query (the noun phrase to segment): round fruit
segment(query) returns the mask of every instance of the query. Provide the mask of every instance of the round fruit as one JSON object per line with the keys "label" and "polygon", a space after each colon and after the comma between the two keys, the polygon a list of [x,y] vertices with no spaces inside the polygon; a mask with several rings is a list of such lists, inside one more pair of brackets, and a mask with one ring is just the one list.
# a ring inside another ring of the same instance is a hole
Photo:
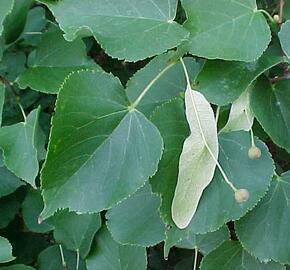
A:
{"label": "round fruit", "polygon": [[273,18],[276,23],[280,23],[280,18],[278,14],[275,14],[273,17]]}
{"label": "round fruit", "polygon": [[248,153],[248,157],[253,160],[257,159],[261,157],[261,151],[258,147],[254,146],[253,146],[249,149]]}
{"label": "round fruit", "polygon": [[236,190],[235,193],[235,198],[236,202],[240,203],[244,203],[244,202],[248,201],[248,200],[250,196],[249,191],[246,189],[238,189],[240,190]]}

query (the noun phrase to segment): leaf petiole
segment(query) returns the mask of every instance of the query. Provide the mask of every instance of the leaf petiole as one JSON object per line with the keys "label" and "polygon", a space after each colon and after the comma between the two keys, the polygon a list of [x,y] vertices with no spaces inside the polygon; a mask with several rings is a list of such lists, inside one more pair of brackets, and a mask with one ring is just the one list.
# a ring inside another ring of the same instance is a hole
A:
{"label": "leaf petiole", "polygon": [[79,270],[79,266],[80,254],[79,249],[77,249],[76,254],[77,258],[76,263],[76,270]]}
{"label": "leaf petiole", "polygon": [[26,124],[27,120],[27,118],[24,110],[20,102],[18,100],[17,102],[19,107],[21,111],[22,115],[24,119],[24,123]]}
{"label": "leaf petiole", "polygon": [[220,112],[220,106],[218,106],[216,110],[215,119],[216,117],[216,126],[218,124]]}
{"label": "leaf petiole", "polygon": [[64,269],[65,270],[67,270],[67,266],[64,256],[63,250],[61,245],[59,245],[60,253],[61,255],[62,265]]}
{"label": "leaf petiole", "polygon": [[198,253],[198,249],[196,246],[194,249],[194,266],[193,270],[197,270],[197,265]]}
{"label": "leaf petiole", "polygon": [[276,24],[276,21],[274,19],[266,10],[261,9],[257,11],[260,12],[264,14],[265,16],[266,14],[266,17],[272,22],[270,23]]}
{"label": "leaf petiole", "polygon": [[163,74],[177,63],[173,62],[172,62],[158,73],[150,82],[144,89],[139,96],[133,103],[130,107],[131,110],[137,107],[138,105],[144,97],[155,82],[162,77]]}
{"label": "leaf petiole", "polygon": [[[255,144],[254,138],[254,135],[253,130],[251,125],[250,129],[251,141],[252,147],[253,147],[257,146]],[[246,109],[245,108],[245,113],[248,123],[251,123],[250,118],[249,120],[249,116]]]}

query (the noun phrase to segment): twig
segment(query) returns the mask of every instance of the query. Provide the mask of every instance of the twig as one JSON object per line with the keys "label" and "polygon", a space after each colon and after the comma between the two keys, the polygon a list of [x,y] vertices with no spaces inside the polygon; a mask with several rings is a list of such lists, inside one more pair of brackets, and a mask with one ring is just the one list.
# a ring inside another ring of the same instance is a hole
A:
{"label": "twig", "polygon": [[283,10],[285,3],[285,1],[284,0],[280,0],[279,7],[279,23],[280,25],[283,21]]}

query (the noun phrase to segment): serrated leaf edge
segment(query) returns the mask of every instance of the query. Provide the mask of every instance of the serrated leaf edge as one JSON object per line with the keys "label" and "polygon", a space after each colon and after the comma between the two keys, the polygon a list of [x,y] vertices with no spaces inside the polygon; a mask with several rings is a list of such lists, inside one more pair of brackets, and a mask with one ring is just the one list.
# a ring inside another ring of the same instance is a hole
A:
{"label": "serrated leaf edge", "polygon": [[[55,18],[61,30],[65,33],[64,37],[67,41],[71,41],[75,39],[78,35],[78,33],[85,29],[89,31],[97,42],[107,55],[109,55],[113,58],[119,60],[124,60],[127,62],[135,63],[142,60],[162,54],[173,48],[170,48],[166,49],[157,51],[156,53],[145,56],[141,58],[123,58],[116,55],[113,55],[110,53],[108,51],[99,41],[94,32],[89,26],[85,25],[82,26],[77,28],[72,35],[73,36],[72,40],[66,37],[66,32],[63,27],[61,23],[59,22],[57,17],[56,17],[54,12],[50,9],[48,4],[46,3],[42,3],[47,6]],[[190,35],[189,31],[186,29],[181,25],[174,21],[173,21],[175,24],[180,26],[183,30],[187,32],[187,34],[184,38],[179,40],[179,42],[174,47],[178,47],[180,44],[188,39]],[[173,17],[176,17],[176,13],[175,16]]]}

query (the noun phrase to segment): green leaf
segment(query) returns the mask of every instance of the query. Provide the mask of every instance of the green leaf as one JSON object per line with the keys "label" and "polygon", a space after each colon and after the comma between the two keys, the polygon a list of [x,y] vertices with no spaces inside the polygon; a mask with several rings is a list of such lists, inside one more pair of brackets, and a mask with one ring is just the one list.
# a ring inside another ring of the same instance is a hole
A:
{"label": "green leaf", "polygon": [[283,11],[283,17],[288,20],[290,19],[290,3],[285,1],[284,6],[284,11],[283,9],[284,13]]}
{"label": "green leaf", "polygon": [[52,121],[52,129],[46,162],[42,171],[42,184],[45,207],[42,217],[46,218],[50,216],[59,208],[68,208],[73,211],[84,213],[89,212],[97,212],[110,208],[134,192],[146,182],[150,176],[155,174],[161,155],[163,146],[162,139],[158,130],[143,114],[129,106],[124,90],[118,80],[111,75],[98,71],[85,71],[72,74],[66,81],[58,96],[55,114]]}
{"label": "green leaf", "polygon": [[281,30],[278,35],[281,43],[282,48],[287,57],[290,59],[290,20],[288,20],[281,26]]}
{"label": "green leaf", "polygon": [[40,191],[30,190],[26,196],[22,204],[22,213],[25,224],[29,230],[29,231],[39,233],[43,233],[51,231],[54,228],[50,222],[42,221],[40,224],[39,216],[44,206],[42,198]]}
{"label": "green leaf", "polygon": [[279,56],[280,52],[275,52],[270,49],[258,60],[250,63],[237,62],[223,61],[219,60],[207,61],[202,70],[199,74],[196,80],[197,90],[203,93],[209,102],[222,106],[230,103],[234,101],[262,74],[269,69],[284,61],[283,57]]}
{"label": "green leaf", "polygon": [[88,270],[102,270],[106,269],[119,270],[145,270],[147,262],[146,261],[146,249],[142,247],[133,246],[129,245],[121,245],[114,241],[111,236],[109,232],[105,227],[97,234],[96,241],[96,245],[92,252],[86,260]]}
{"label": "green leaf", "polygon": [[182,4],[186,12],[187,18],[184,27],[189,30],[191,34],[189,40],[186,46],[191,54],[210,59],[218,59],[244,61],[249,62],[254,61],[259,58],[266,49],[271,39],[271,32],[266,20],[263,16],[261,12],[257,10],[256,0],[250,0],[247,1],[241,0],[230,1],[226,0],[205,0],[201,1],[197,0],[182,0]]}
{"label": "green leaf", "polygon": [[[133,77],[128,81],[126,90],[129,100],[133,103],[140,95],[142,91],[153,79],[158,78],[151,87],[146,95],[137,106],[138,109],[146,115],[150,115],[156,107],[176,97],[184,95],[185,87],[186,83],[182,66],[180,62],[172,62],[173,53],[166,53],[168,54],[163,54],[156,57],[142,69],[135,73]],[[193,79],[194,81],[200,69],[200,64],[190,58],[185,58],[185,61],[188,67],[192,81]]]}
{"label": "green leaf", "polygon": [[190,136],[185,140],[179,162],[179,168],[178,179],[172,204],[172,219],[181,230],[187,227],[195,213],[204,189],[209,185],[214,175],[216,165],[216,161],[218,157],[218,146],[217,129],[213,111],[210,105],[201,93],[193,90],[188,85],[185,95],[186,116],[191,132]]}
{"label": "green leaf", "polygon": [[73,212],[69,212],[65,210],[66,211],[57,212],[53,218],[54,232],[54,237],[57,242],[64,245],[68,250],[79,251],[82,258],[86,257],[90,249],[94,235],[100,229],[101,225],[101,219],[99,213],[95,214],[78,214]]}
{"label": "green leaf", "polygon": [[11,12],[6,17],[4,23],[3,22],[4,27],[4,31],[3,35],[5,36],[6,43],[8,44],[14,42],[19,36],[22,32],[25,25],[27,14],[33,2],[33,0],[14,0],[13,3],[13,8]]}
{"label": "green leaf", "polygon": [[2,61],[0,63],[0,76],[4,77],[7,80],[12,82],[13,81],[26,69],[25,64],[26,66],[26,56],[22,51],[18,51],[16,52],[6,52],[4,53]]}
{"label": "green leaf", "polygon": [[250,130],[253,124],[254,120],[254,116],[251,110],[250,105],[250,92],[252,89],[250,88],[243,92],[239,98],[232,104],[229,117],[227,123],[222,130],[222,132],[227,132],[243,130],[248,131]]}
{"label": "green leaf", "polygon": [[189,130],[184,111],[184,103],[181,98],[177,98],[156,108],[156,110],[152,113],[151,120],[158,128],[164,141],[164,152],[157,172],[150,180],[153,192],[160,194],[161,198],[161,205],[159,210],[162,218],[166,224],[173,224],[171,217],[171,206],[177,181],[179,160],[182,149],[183,142],[189,134]]}
{"label": "green leaf", "polygon": [[41,31],[43,31],[47,22],[47,20],[45,14],[45,8],[40,6],[37,6],[29,10],[27,17],[27,19],[23,32],[19,38],[21,45],[28,46],[35,46],[39,45],[42,35]]}
{"label": "green leaf", "polygon": [[3,27],[3,23],[6,17],[12,10],[14,4],[14,0],[0,0],[0,7],[1,5],[0,14],[0,37],[2,33],[4,28]]}
{"label": "green leaf", "polygon": [[257,207],[236,223],[237,234],[242,244],[249,252],[262,261],[272,260],[287,264],[290,263],[289,247],[290,243],[289,233],[290,213],[289,198],[290,200],[290,170],[272,181],[271,187],[266,197],[264,197]]}
{"label": "green leaf", "polygon": [[2,59],[3,53],[5,49],[4,46],[4,42],[2,37],[0,35],[0,61]]}
{"label": "green leaf", "polygon": [[37,145],[39,132],[38,121],[39,109],[36,109],[30,113],[25,121],[26,122],[19,123],[9,126],[2,127],[0,130],[0,146],[3,150],[4,162],[7,168],[13,172],[17,176],[25,181],[35,187],[35,179],[38,173],[39,167],[37,155]]}
{"label": "green leaf", "polygon": [[16,264],[18,265],[13,265],[5,267],[1,267],[0,269],[3,270],[34,270],[36,269],[30,266],[28,266],[21,264]]}
{"label": "green leaf", "polygon": [[108,219],[107,224],[109,230],[115,240],[122,244],[130,244],[143,246],[145,247],[154,245],[164,240],[165,236],[165,226],[160,218],[158,211],[158,208],[160,204],[160,198],[156,195],[152,194],[149,184],[147,184],[126,200],[115,206],[107,212],[106,217]]}
{"label": "green leaf", "polygon": [[4,107],[5,97],[5,86],[1,81],[0,84],[0,127],[2,123],[3,105]]}
{"label": "green leaf", "polygon": [[16,258],[12,256],[12,247],[8,240],[7,239],[0,236],[0,263],[5,263],[11,261],[15,259]]}
{"label": "green leaf", "polygon": [[257,119],[263,128],[269,135],[274,142],[276,144],[280,146],[290,152],[290,109],[289,111],[290,103],[290,80],[285,80],[277,82],[275,85],[271,84],[266,78],[263,77],[259,80],[258,80],[251,94],[251,107],[254,114]]}
{"label": "green leaf", "polygon": [[248,155],[248,151],[251,146],[250,134],[246,132],[240,131],[241,132],[221,133],[219,136],[220,149],[219,162],[232,183],[239,189],[244,188],[248,190],[250,194],[250,198],[247,202],[240,204],[235,201],[233,190],[227,184],[218,170],[216,170],[213,180],[204,192],[196,212],[191,222],[187,228],[193,232],[199,234],[214,231],[230,220],[237,220],[256,205],[259,200],[265,195],[271,180],[273,173],[273,162],[265,144],[258,140],[254,143],[261,149],[261,158],[254,160],[249,159]]}
{"label": "green leaf", "polygon": [[202,254],[206,255],[226,241],[229,240],[229,232],[226,226],[222,226],[219,230],[205,234],[194,234],[188,229],[183,230],[179,230],[173,227],[166,232],[166,238],[164,248],[164,254],[166,258],[169,253],[170,248],[174,246],[185,249],[193,249],[197,248]]}
{"label": "green leaf", "polygon": [[1,215],[0,224],[0,229],[4,228],[13,220],[15,216],[18,212],[21,205],[17,199],[15,194],[11,194],[11,195],[0,198],[0,217]]}
{"label": "green leaf", "polygon": [[22,186],[25,184],[21,181],[4,166],[0,166],[0,184],[1,182],[0,189],[0,198],[4,196],[8,195],[12,193],[21,186]]}
{"label": "green leaf", "polygon": [[[118,0],[112,0],[108,2],[92,0],[84,0],[80,3],[76,0],[63,0],[53,3],[46,3],[56,18],[61,28],[65,33],[65,38],[69,41],[74,40],[78,35],[87,36],[92,34],[105,50],[110,55],[117,58],[133,61],[139,60],[165,52],[168,49],[178,46],[188,36],[188,32],[179,25],[174,20],[177,8],[177,0],[159,1],[147,1],[121,2]],[[144,44],[150,44],[145,47]]]}
{"label": "green leaf", "polygon": [[260,262],[245,251],[239,243],[232,241],[228,241],[223,244],[215,250],[213,251],[204,258],[201,265],[201,270],[216,270],[217,265],[220,269],[227,270],[252,269],[259,270],[285,270],[285,267],[277,263],[271,262],[264,264]]}
{"label": "green leaf", "polygon": [[85,45],[81,39],[79,38],[71,42],[66,41],[62,36],[62,32],[58,30],[56,31],[50,31],[43,35],[42,39],[35,51],[30,54],[29,59],[29,68],[18,77],[17,82],[22,89],[29,87],[35,90],[46,93],[58,93],[59,90],[65,78],[73,71],[89,68],[99,68],[94,62],[87,57]]}
{"label": "green leaf", "polygon": [[[44,250],[39,254],[37,262],[38,262],[38,269],[41,270],[53,270],[64,269],[61,256],[60,247],[56,245],[52,246],[51,246]],[[77,257],[75,253],[62,248],[63,253],[64,257],[67,267],[68,270],[71,270],[76,269],[76,261]],[[83,260],[80,260],[79,266],[79,270],[86,270],[86,268],[85,264]]]}

